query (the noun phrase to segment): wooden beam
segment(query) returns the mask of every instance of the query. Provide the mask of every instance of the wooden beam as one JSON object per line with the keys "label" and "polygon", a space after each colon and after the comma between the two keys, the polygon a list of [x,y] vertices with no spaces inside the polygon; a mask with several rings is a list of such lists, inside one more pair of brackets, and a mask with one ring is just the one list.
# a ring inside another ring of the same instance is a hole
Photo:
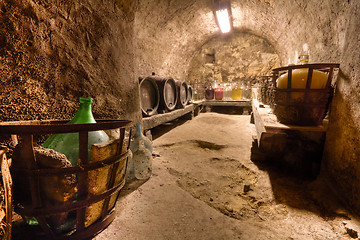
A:
{"label": "wooden beam", "polygon": [[194,111],[194,104],[191,104],[186,106],[182,109],[179,109],[166,113],[156,115],[149,117],[143,118],[143,130],[146,130],[151,129],[157,126],[162,124],[176,119],[182,116],[192,112]]}
{"label": "wooden beam", "polygon": [[234,106],[235,107],[251,107],[251,100],[247,100],[231,101],[215,100],[211,100],[209,101],[205,101],[201,104],[204,106],[222,106],[226,107],[226,106],[230,107]]}

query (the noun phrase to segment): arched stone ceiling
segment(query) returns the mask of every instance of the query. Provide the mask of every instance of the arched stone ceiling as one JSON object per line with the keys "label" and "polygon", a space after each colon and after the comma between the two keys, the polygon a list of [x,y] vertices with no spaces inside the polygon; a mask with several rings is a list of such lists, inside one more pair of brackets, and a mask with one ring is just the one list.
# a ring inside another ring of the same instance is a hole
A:
{"label": "arched stone ceiling", "polygon": [[[343,27],[346,22],[339,14],[346,3],[342,1],[329,1],[283,0],[233,0],[231,2],[234,28],[247,31],[266,39],[273,45],[280,57],[282,64],[296,63],[298,55],[304,50],[310,52],[310,61],[319,61],[325,59],[327,61],[336,60],[337,54],[330,53],[325,49],[341,46],[342,32],[334,34],[338,29]],[[135,30],[137,37],[137,49],[139,69],[140,74],[149,74],[153,72],[162,75],[169,75],[179,78],[185,78],[192,57],[195,51],[210,38],[221,34],[215,22],[213,11],[213,0],[208,0],[141,0],[136,15]]]}

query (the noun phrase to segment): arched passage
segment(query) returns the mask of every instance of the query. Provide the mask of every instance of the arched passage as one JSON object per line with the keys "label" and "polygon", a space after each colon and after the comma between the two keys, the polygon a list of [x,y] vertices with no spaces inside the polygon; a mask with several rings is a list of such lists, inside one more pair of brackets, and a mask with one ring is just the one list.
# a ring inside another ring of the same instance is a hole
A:
{"label": "arched passage", "polygon": [[233,34],[226,36],[216,35],[204,43],[195,53],[189,65],[189,73],[187,78],[189,82],[197,81],[205,86],[216,79],[220,83],[230,83],[237,82],[244,85],[253,84],[261,75],[269,75],[274,67],[280,67],[280,62],[279,57],[275,51],[274,47],[265,39],[247,31],[234,31]]}

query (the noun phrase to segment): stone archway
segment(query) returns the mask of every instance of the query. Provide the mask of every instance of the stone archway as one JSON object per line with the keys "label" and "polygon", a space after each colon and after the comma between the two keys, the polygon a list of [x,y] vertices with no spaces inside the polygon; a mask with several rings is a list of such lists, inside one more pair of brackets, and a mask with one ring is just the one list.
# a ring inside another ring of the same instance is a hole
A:
{"label": "stone archway", "polygon": [[252,84],[263,75],[269,75],[273,68],[280,67],[280,59],[273,46],[265,39],[249,32],[245,31],[237,31],[228,36],[214,36],[204,43],[195,53],[190,63],[188,77],[188,81],[193,82],[196,80],[204,87],[215,80],[220,83],[230,83],[237,82],[246,85]]}

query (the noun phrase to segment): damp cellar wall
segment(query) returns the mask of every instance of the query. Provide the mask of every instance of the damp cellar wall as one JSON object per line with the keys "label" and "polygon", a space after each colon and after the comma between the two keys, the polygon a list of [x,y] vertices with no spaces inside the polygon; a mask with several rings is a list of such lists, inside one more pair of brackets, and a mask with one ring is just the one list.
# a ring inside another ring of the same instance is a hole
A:
{"label": "damp cellar wall", "polygon": [[94,98],[93,111],[95,118],[120,118],[133,120],[139,118],[139,112],[138,87],[134,62],[134,33],[133,26],[137,1],[67,1],[50,1],[12,0],[0,2],[0,70],[1,85],[0,120],[47,119],[70,119],[76,112],[79,97],[90,97]]}

